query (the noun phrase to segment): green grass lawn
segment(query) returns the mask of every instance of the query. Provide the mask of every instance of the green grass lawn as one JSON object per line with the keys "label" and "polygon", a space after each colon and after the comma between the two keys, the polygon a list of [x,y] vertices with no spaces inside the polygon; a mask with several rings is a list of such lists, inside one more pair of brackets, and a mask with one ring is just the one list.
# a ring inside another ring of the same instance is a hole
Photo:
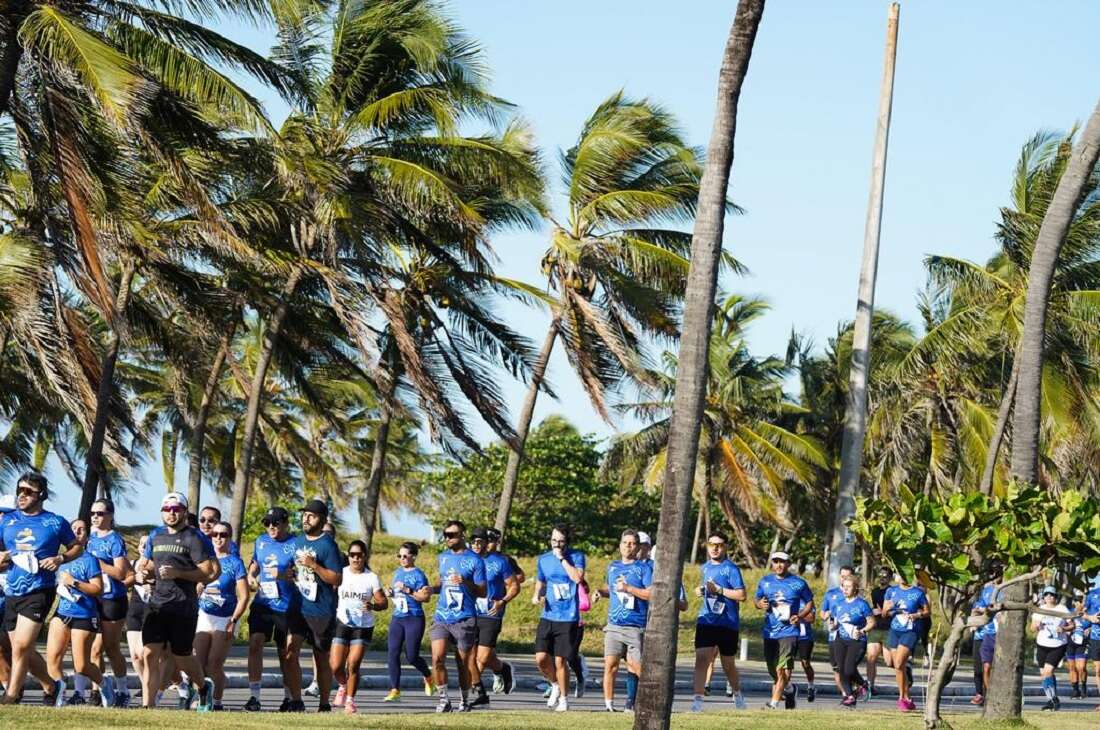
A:
{"label": "green grass lawn", "polygon": [[[252,714],[237,712],[186,716],[171,710],[110,710],[79,708],[58,710],[46,708],[18,707],[0,709],[0,726],[17,727],[23,730],[51,730],[138,727],[181,727],[270,730],[274,719],[270,713]],[[575,726],[580,718],[596,718],[595,713],[570,713],[564,717],[547,712],[492,712],[439,716],[431,714],[363,714],[353,718],[313,714],[295,715],[293,724],[298,728],[320,728],[338,725],[395,730],[422,730],[426,728],[457,728],[474,730],[551,729]],[[924,727],[919,715],[901,716],[896,713],[857,710],[852,712],[820,711],[766,712],[759,710],[744,712],[715,712],[698,715],[676,714],[672,726],[697,730],[766,727],[770,730],[838,730],[878,730],[887,725],[893,730]],[[1060,730],[1084,730],[1098,726],[1094,713],[1063,713],[1056,716],[1028,713],[1025,724],[986,724],[971,715],[946,716],[956,730],[994,730],[998,728],[1021,727],[1056,728]],[[600,714],[599,721],[600,730],[626,730],[633,722],[628,716]]]}

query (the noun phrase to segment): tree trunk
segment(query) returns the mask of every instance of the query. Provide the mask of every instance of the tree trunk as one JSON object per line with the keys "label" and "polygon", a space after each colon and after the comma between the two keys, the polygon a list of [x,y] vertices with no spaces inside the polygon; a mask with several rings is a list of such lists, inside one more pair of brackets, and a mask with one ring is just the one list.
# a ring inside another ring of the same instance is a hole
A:
{"label": "tree trunk", "polygon": [[984,495],[990,495],[998,456],[1004,437],[1014,401],[1019,377],[1019,357],[1014,357],[1009,380],[1004,393],[999,407],[997,419],[987,452],[986,459],[978,491]]}
{"label": "tree trunk", "polygon": [[684,542],[696,467],[707,380],[707,360],[728,187],[733,158],[738,103],[765,4],[764,0],[740,0],[726,45],[719,74],[715,118],[700,187],[687,282],[675,393],[668,442],[667,462],[656,546],[655,569],[638,703],[633,727],[637,730],[668,730],[674,693],[679,611],[677,601],[683,570]]}
{"label": "tree trunk", "polygon": [[945,641],[942,654],[938,663],[934,667],[927,691],[924,717],[925,725],[929,730],[943,726],[943,722],[940,716],[940,707],[943,690],[949,682],[958,663],[961,646],[961,642],[966,630],[966,618],[957,611],[951,629]]}
{"label": "tree trunk", "polygon": [[[1039,437],[1041,409],[1041,385],[1046,315],[1051,286],[1059,254],[1074,216],[1086,193],[1086,183],[1100,156],[1100,103],[1098,103],[1074,148],[1041,224],[1032,254],[1025,305],[1024,326],[1018,349],[1019,370],[1013,419],[1013,439],[1011,457],[1011,477],[1021,482],[1035,484],[1038,480]],[[999,631],[990,690],[984,717],[991,720],[1018,719],[1021,714],[1026,615],[1011,611]],[[1004,597],[1009,600],[1027,600],[1026,585],[1022,583],[1009,587],[1012,592]]]}
{"label": "tree trunk", "polygon": [[88,449],[80,504],[78,514],[89,525],[91,506],[97,498],[103,467],[102,459],[105,439],[110,413],[110,403],[114,390],[114,374],[121,342],[119,330],[128,305],[132,280],[136,269],[132,262],[126,262],[122,271],[118,293],[114,307],[114,322],[102,360],[96,400],[96,411]]}
{"label": "tree trunk", "polygon": [[251,464],[267,374],[281,330],[289,310],[289,300],[293,295],[302,276],[302,270],[295,268],[283,288],[281,299],[272,315],[264,333],[261,350],[251,382],[243,426],[238,462],[235,471],[231,509],[230,523],[234,535],[241,535],[251,474]]}
{"label": "tree trunk", "polygon": [[208,419],[218,388],[233,334],[235,328],[231,328],[221,339],[218,351],[207,378],[199,408],[196,414],[192,429],[189,454],[188,489],[187,495],[189,502],[197,512],[201,498],[202,471],[204,463],[205,433]]}
{"label": "tree trunk", "polygon": [[841,463],[826,585],[838,585],[840,567],[853,563],[854,544],[847,524],[855,513],[855,498],[859,490],[866,423],[867,393],[871,357],[870,348],[886,168],[889,128],[891,115],[899,13],[899,6],[895,1],[889,9],[883,78],[881,83],[880,102],[873,155],[871,182],[854,326],[849,384],[841,451]]}
{"label": "tree trunk", "polygon": [[560,320],[556,315],[552,321],[534,367],[525,400],[517,422],[516,439],[519,449],[510,449],[498,510],[494,526],[505,535],[510,512],[513,501],[526,441],[532,420],[539,389],[543,381],[550,356],[560,328]]}
{"label": "tree trunk", "polygon": [[381,400],[379,418],[373,448],[370,472],[363,494],[357,501],[362,538],[366,545],[367,556],[364,562],[365,566],[371,554],[373,537],[378,523],[378,508],[385,463],[385,456],[388,444],[388,435],[392,418],[397,377],[397,372],[391,372]]}
{"label": "tree trunk", "polygon": [[23,49],[18,35],[19,29],[29,10],[26,0],[13,0],[0,18],[0,62],[0,115],[11,110],[11,98],[15,91],[17,69],[22,56]]}

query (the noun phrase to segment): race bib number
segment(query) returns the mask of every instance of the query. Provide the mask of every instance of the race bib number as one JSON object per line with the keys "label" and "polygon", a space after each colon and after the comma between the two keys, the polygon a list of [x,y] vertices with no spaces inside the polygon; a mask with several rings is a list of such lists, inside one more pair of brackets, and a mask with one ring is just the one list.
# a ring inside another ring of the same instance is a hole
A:
{"label": "race bib number", "polygon": [[627,610],[633,610],[635,606],[635,596],[623,591],[617,591],[616,594],[621,605]]}
{"label": "race bib number", "polygon": [[139,585],[135,585],[135,591],[142,601],[143,602],[148,602],[151,592],[151,586],[144,584]]}
{"label": "race bib number", "polygon": [[103,585],[103,594],[107,594],[113,591],[113,584],[109,576],[105,572],[101,573]]}
{"label": "race bib number", "polygon": [[914,621],[912,617],[907,615],[905,618],[899,618],[899,621],[903,629],[907,631],[912,630],[914,625]]}
{"label": "race bib number", "polygon": [[408,612],[408,600],[406,594],[395,594],[393,598],[394,605],[396,613],[401,613],[403,614]]}
{"label": "race bib number", "polygon": [[726,611],[726,603],[719,597],[713,596],[706,597],[707,612],[720,616]]}
{"label": "race bib number", "polygon": [[17,552],[11,558],[14,565],[18,566],[27,573],[34,574],[38,572],[38,560],[33,552]]}
{"label": "race bib number", "polygon": [[774,605],[773,604],[771,611],[776,620],[783,622],[788,622],[791,615],[791,608],[789,603],[779,603]]}
{"label": "race bib number", "polygon": [[204,599],[216,606],[224,606],[226,600],[225,596],[218,593],[208,593],[204,593]]}
{"label": "race bib number", "polygon": [[57,593],[65,600],[75,603],[78,599],[78,595],[70,587],[58,582],[57,589]]}
{"label": "race bib number", "polygon": [[279,590],[278,583],[274,581],[262,581],[260,584],[261,592],[264,597],[270,600],[278,600],[279,596]]}
{"label": "race bib number", "polygon": [[560,601],[565,601],[571,599],[573,592],[572,583],[554,583],[552,586],[552,590],[555,600]]}
{"label": "race bib number", "polygon": [[1072,637],[1072,642],[1079,645],[1085,643],[1085,636],[1083,631],[1078,630],[1073,632]]}
{"label": "race bib number", "polygon": [[840,624],[841,634],[852,639],[856,638],[858,629],[854,624],[844,622]]}
{"label": "race bib number", "polygon": [[446,606],[451,609],[460,610],[463,606],[465,595],[459,586],[447,586],[445,590]]}
{"label": "race bib number", "polygon": [[298,580],[297,586],[303,597],[307,600],[316,601],[318,592],[318,587],[316,582],[312,580]]}

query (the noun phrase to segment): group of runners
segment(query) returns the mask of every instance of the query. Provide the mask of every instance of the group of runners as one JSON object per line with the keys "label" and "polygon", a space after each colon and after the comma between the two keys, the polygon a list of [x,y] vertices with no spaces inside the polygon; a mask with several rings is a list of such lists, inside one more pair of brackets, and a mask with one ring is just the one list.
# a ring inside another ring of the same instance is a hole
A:
{"label": "group of runners", "polygon": [[[305,712],[305,695],[317,697],[317,711],[355,713],[360,666],[380,612],[389,611],[387,703],[400,701],[404,663],[421,674],[425,695],[438,697],[437,712],[463,712],[490,705],[487,675],[493,675],[492,693],[511,693],[516,685],[515,669],[495,653],[508,603],[518,599],[527,577],[514,559],[500,552],[501,534],[490,528],[467,529],[459,519],[446,523],[434,581],[416,563],[420,546],[408,541],[397,550],[398,567],[387,583],[369,568],[367,545],[354,539],[343,552],[334,539],[325,502],[310,500],[301,507],[301,533],[292,534],[289,511],[277,506],[266,512],[248,564],[242,561],[230,527],[213,506],[192,513],[185,496],[172,491],[161,502],[162,524],[143,538],[133,563],[114,524],[114,506],[105,499],[93,503],[90,527],[44,510],[49,485],[42,475],[28,472],[18,479],[15,499],[0,508],[0,584],[5,629],[0,634],[0,681],[5,686],[2,703],[19,703],[28,674],[42,686],[45,704],[130,705],[129,667],[141,681],[143,707],[157,707],[166,688],[175,685],[181,708],[220,711],[226,683],[224,664],[239,622],[248,612],[248,711],[260,711],[265,645],[274,641],[284,687],[280,712]],[[693,711],[702,711],[717,659],[727,679],[727,692],[738,709],[746,707],[736,663],[741,638],[740,604],[749,599],[764,613],[762,648],[773,683],[767,709],[795,708],[799,691],[792,678],[797,658],[806,674],[805,699],[814,702],[816,691],[812,662],[817,621],[826,633],[835,682],[847,707],[873,695],[879,657],[896,673],[899,711],[912,711],[912,654],[927,642],[930,612],[926,590],[884,570],[866,597],[851,567],[842,568],[839,584],[825,592],[819,605],[805,580],[792,572],[788,553],[772,552],[768,570],[750,597],[739,567],[728,558],[726,537],[719,530],[709,534],[694,593],[702,599],[696,620]],[[609,600],[604,637],[603,695],[606,711],[631,711],[636,699],[654,570],[649,535],[629,528],[620,535],[619,555],[595,581],[586,574],[586,555],[572,545],[569,526],[557,524],[549,534],[549,549],[538,558],[531,600],[542,607],[535,638],[535,663],[546,684],[547,708],[567,712],[573,675],[573,697],[583,696],[590,675],[581,652],[585,613],[600,600]],[[1086,657],[1094,661],[1100,683],[1100,636],[1089,637],[1090,627],[1100,623],[1100,588],[1082,596],[1072,609],[1059,603],[1055,589],[1047,588],[1036,616],[1038,658],[1050,710],[1059,708],[1054,670],[1066,658],[1075,697],[1086,692]],[[975,705],[983,702],[994,656],[997,622],[992,619],[975,633]],[[303,689],[300,654],[307,641],[312,649],[314,684]],[[995,582],[989,583],[973,608],[980,616],[995,604]],[[67,697],[62,662],[71,650],[75,692]],[[615,705],[616,676],[625,662],[625,704]],[[35,643],[57,599],[48,627],[46,657],[39,655]],[[459,695],[448,690],[448,664],[454,658]],[[420,644],[429,631],[431,664],[420,655]],[[687,593],[681,585],[678,608],[687,610]],[[429,630],[426,607],[437,597]],[[124,636],[129,650],[129,665],[121,649]]]}

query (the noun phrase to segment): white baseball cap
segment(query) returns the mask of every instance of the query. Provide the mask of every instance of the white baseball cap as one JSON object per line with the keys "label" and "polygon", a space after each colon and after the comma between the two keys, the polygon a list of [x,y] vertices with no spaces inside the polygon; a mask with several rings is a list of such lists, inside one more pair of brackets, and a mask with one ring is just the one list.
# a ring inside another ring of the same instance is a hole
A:
{"label": "white baseball cap", "polygon": [[169,492],[162,498],[161,505],[161,509],[167,506],[176,505],[181,506],[185,509],[189,509],[189,504],[186,496],[179,492]]}
{"label": "white baseball cap", "polygon": [[638,540],[639,544],[645,544],[652,545],[652,541],[647,532],[638,531]]}
{"label": "white baseball cap", "polygon": [[769,561],[774,560],[782,560],[786,562],[791,562],[789,554],[783,551],[776,551],[770,554]]}

